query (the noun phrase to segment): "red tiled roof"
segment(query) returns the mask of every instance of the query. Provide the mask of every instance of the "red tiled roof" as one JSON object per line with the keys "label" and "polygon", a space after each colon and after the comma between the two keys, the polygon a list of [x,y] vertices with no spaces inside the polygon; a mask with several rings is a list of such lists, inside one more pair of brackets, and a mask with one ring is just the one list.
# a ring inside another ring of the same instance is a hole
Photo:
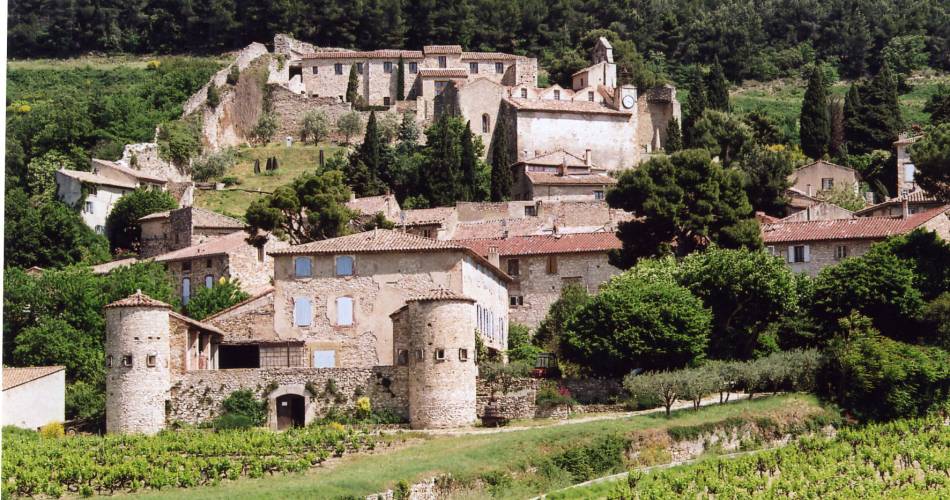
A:
{"label": "red tiled roof", "polygon": [[555,173],[539,172],[526,172],[526,175],[533,185],[613,185],[617,183],[617,180],[607,175],[599,174],[576,174],[560,175]]}
{"label": "red tiled roof", "polygon": [[173,318],[177,319],[185,323],[203,330],[223,336],[227,334],[220,329],[208,323],[196,320],[173,311],[168,314]]}
{"label": "red tiled roof", "polygon": [[32,367],[2,367],[2,390],[7,390],[33,381],[46,376],[65,370],[65,366],[36,366]]}
{"label": "red tiled roof", "polygon": [[306,60],[327,59],[397,59],[401,56],[405,59],[422,59],[425,55],[420,51],[405,50],[385,49],[380,50],[366,51],[339,50],[337,51],[324,50],[305,55],[301,59]]}
{"label": "red tiled roof", "polygon": [[126,182],[109,178],[96,173],[66,169],[61,169],[57,171],[62,175],[75,179],[82,182],[99,185],[111,186],[129,189],[135,189],[137,185],[130,182]]}
{"label": "red tiled roof", "polygon": [[505,98],[507,102],[519,110],[546,112],[555,112],[589,114],[600,114],[628,116],[633,113],[629,111],[617,110],[596,102],[584,101],[552,100],[528,100],[517,98]]}
{"label": "red tiled roof", "polygon": [[421,225],[431,225],[444,223],[455,211],[455,207],[434,207],[436,208],[418,209],[413,209],[403,210],[399,222],[400,225],[404,224],[408,226]]}
{"label": "red tiled roof", "polygon": [[270,252],[271,255],[323,254],[332,253],[368,253],[391,252],[434,251],[445,250],[464,250],[462,246],[446,241],[437,240],[395,230],[375,229],[374,230],[292,246]]}
{"label": "red tiled roof", "polygon": [[144,173],[138,170],[124,166],[116,162],[100,159],[92,159],[93,164],[98,163],[116,170],[131,176],[145,181],[164,184],[167,183],[167,179],[160,177]]}
{"label": "red tiled roof", "polygon": [[138,290],[137,292],[123,299],[121,299],[104,306],[106,308],[131,307],[154,307],[171,309],[170,305],[152,298]]}
{"label": "red tiled roof", "polygon": [[938,204],[939,200],[922,190],[917,191],[896,197],[890,198],[880,203],[866,207],[855,212],[856,216],[871,212],[877,209],[890,206],[901,205],[905,200],[910,204]]}
{"label": "red tiled roof", "polygon": [[755,216],[756,220],[761,223],[767,223],[769,224],[778,222],[780,219],[776,217],[771,216],[761,211],[756,211]]}
{"label": "red tiled roof", "polygon": [[883,239],[888,237],[907,233],[949,210],[950,204],[936,209],[915,214],[907,218],[883,217],[862,217],[854,219],[825,220],[800,222],[781,222],[773,224],[766,224],[761,227],[764,243],[775,243],[815,241],[859,239]]}
{"label": "red tiled roof", "polygon": [[825,165],[845,170],[856,173],[857,171],[849,167],[844,166],[823,160],[818,160],[811,163],[802,166],[795,169],[796,172],[803,169],[809,168],[814,166]]}
{"label": "red tiled roof", "polygon": [[226,254],[243,246],[251,246],[245,239],[249,236],[243,231],[237,231],[232,233],[209,240],[201,244],[184,248],[163,254],[155,257],[153,261],[160,262],[167,262]]}
{"label": "red tiled roof", "polygon": [[394,203],[396,202],[394,194],[364,197],[351,200],[346,203],[347,208],[358,212],[364,215],[374,215],[380,212],[386,213],[390,200]]}
{"label": "red tiled roof", "polygon": [[519,56],[512,54],[496,52],[467,52],[462,52],[461,59],[477,59],[506,60],[513,60],[518,59]]}
{"label": "red tiled roof", "polygon": [[465,301],[475,303],[475,300],[451,290],[444,288],[437,288],[411,296],[405,301],[410,302],[437,301]]}
{"label": "red tiled roof", "polygon": [[622,244],[615,234],[611,232],[599,232],[597,233],[581,233],[562,235],[548,235],[522,236],[494,239],[456,240],[459,244],[467,246],[481,255],[488,255],[489,248],[496,248],[500,256],[563,254],[595,252],[603,252],[621,248]]}
{"label": "red tiled roof", "polygon": [[423,47],[423,52],[426,54],[462,54],[462,49],[460,45],[428,45]]}
{"label": "red tiled roof", "polygon": [[466,78],[468,75],[468,71],[464,69],[442,68],[421,68],[417,71],[419,75],[425,77],[435,77],[458,78]]}

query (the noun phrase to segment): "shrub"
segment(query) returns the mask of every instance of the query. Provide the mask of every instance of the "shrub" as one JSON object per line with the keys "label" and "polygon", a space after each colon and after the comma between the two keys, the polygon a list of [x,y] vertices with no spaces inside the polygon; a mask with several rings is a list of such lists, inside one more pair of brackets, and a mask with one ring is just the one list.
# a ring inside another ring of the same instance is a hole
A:
{"label": "shrub", "polygon": [[587,480],[615,471],[623,466],[624,454],[629,444],[628,440],[618,434],[599,437],[587,445],[573,447],[552,457],[551,462],[558,468],[569,473],[575,483]]}
{"label": "shrub", "polygon": [[185,308],[185,313],[190,317],[197,320],[201,320],[217,312],[228,308],[249,298],[249,294],[242,290],[239,280],[222,277],[210,288],[198,286]]}
{"label": "shrub", "polygon": [[509,361],[518,362],[522,362],[532,366],[536,363],[538,355],[543,351],[539,348],[531,344],[531,338],[530,331],[527,326],[512,322],[509,326],[508,347],[508,353]]}
{"label": "shrub", "polygon": [[950,350],[950,292],[946,292],[933,300],[924,308],[923,315],[924,320],[933,328],[935,334],[933,338],[933,343],[945,349]]}
{"label": "shrub", "polygon": [[576,403],[569,390],[565,387],[561,386],[555,381],[548,380],[541,383],[536,394],[536,406],[543,408],[548,408],[563,405],[574,405]]}
{"label": "shrub", "polygon": [[255,141],[261,144],[266,144],[272,140],[277,131],[277,117],[272,113],[263,113],[254,127],[251,134]]}
{"label": "shrub", "polygon": [[221,182],[227,186],[231,186],[243,184],[240,178],[233,176],[227,176],[221,178]]}
{"label": "shrub", "polygon": [[336,124],[338,130],[340,134],[344,135],[346,144],[348,144],[353,136],[357,136],[362,132],[363,126],[362,119],[360,113],[355,111],[343,114],[339,117]]}
{"label": "shrub", "polygon": [[158,136],[159,154],[162,159],[176,162],[180,165],[184,165],[201,150],[200,133],[200,126],[195,119],[183,119],[164,123],[160,126]]}
{"label": "shrub", "polygon": [[149,70],[156,70],[160,68],[161,66],[161,61],[159,60],[151,60],[147,62],[146,67]]}
{"label": "shrub", "polygon": [[51,422],[39,428],[39,435],[45,438],[60,438],[65,436],[64,426],[62,422]]}
{"label": "shrub", "polygon": [[306,142],[318,143],[325,139],[329,133],[330,127],[329,119],[323,111],[317,110],[306,112],[303,118],[300,132],[302,140]]}
{"label": "shrub", "polygon": [[217,430],[246,429],[255,427],[259,425],[252,417],[246,415],[231,413],[225,413],[214,420],[213,427]]}
{"label": "shrub", "polygon": [[231,85],[235,85],[239,82],[241,72],[239,67],[235,64],[236,65],[232,65],[226,78],[227,84]]}
{"label": "shrub", "polygon": [[220,92],[215,84],[212,82],[209,86],[207,92],[207,96],[206,100],[207,104],[212,110],[216,109],[220,102]]}
{"label": "shrub", "polygon": [[[222,403],[222,407],[224,411],[224,416],[229,414],[236,416],[246,417],[254,426],[263,425],[266,419],[267,402],[258,400],[250,390],[239,390],[231,393]],[[233,419],[234,417],[227,417]]]}
{"label": "shrub", "polygon": [[356,414],[359,418],[365,418],[369,416],[372,411],[371,402],[369,398],[365,396],[362,396],[357,399],[355,408]]}
{"label": "shrub", "polygon": [[205,155],[195,160],[192,165],[192,176],[195,181],[204,182],[223,176],[237,161],[237,152],[232,148],[226,148],[216,153]]}

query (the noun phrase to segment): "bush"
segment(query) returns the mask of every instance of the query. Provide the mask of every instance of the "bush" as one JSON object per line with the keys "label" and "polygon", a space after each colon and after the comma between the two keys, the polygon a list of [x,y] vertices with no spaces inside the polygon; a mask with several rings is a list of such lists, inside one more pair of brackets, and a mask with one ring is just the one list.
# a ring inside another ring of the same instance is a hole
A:
{"label": "bush", "polygon": [[934,344],[950,351],[950,292],[945,292],[932,301],[924,308],[923,317],[926,323],[933,328],[934,333],[933,340]]}
{"label": "bush", "polygon": [[216,109],[220,102],[220,92],[215,84],[212,82],[209,86],[207,92],[207,96],[206,100],[207,104],[212,110]]}
{"label": "bush", "polygon": [[233,176],[227,176],[221,178],[221,182],[226,186],[231,186],[238,185],[242,184],[242,180],[240,178]]}
{"label": "bush", "polygon": [[255,141],[261,144],[266,144],[272,140],[277,131],[277,117],[272,113],[263,113],[260,117],[251,134]]}
{"label": "bush", "polygon": [[239,280],[235,279],[230,280],[223,276],[209,288],[198,286],[185,308],[186,315],[197,320],[201,320],[248,299],[250,295],[242,290]]}
{"label": "bush", "polygon": [[225,413],[214,420],[213,427],[217,430],[246,429],[256,427],[259,425],[252,417],[246,415],[230,413]]}
{"label": "bush", "polygon": [[159,153],[161,158],[182,165],[187,164],[190,159],[201,151],[200,135],[201,129],[197,121],[193,119],[183,119],[164,123],[160,126],[158,136]]}
{"label": "bush", "polygon": [[236,65],[232,65],[226,78],[227,84],[231,85],[235,85],[239,82],[241,72],[239,67],[235,64]]}
{"label": "bush", "polygon": [[39,435],[45,438],[61,438],[65,436],[64,426],[62,422],[51,422],[39,428]]}
{"label": "bush", "polygon": [[543,381],[538,389],[535,402],[538,407],[547,408],[564,405],[569,405],[573,406],[576,402],[567,388],[559,385],[556,381]]}
{"label": "bush", "polygon": [[550,458],[551,463],[558,468],[569,473],[574,482],[582,482],[620,469],[623,465],[624,455],[629,444],[627,439],[619,435],[610,435],[599,437],[587,445],[573,447]]}
{"label": "bush", "polygon": [[509,326],[508,349],[508,355],[509,361],[516,362],[521,362],[534,367],[538,356],[542,351],[539,347],[532,345],[530,331],[527,326],[512,322]]}
{"label": "bush", "polygon": [[222,402],[222,406],[224,413],[219,419],[226,417],[232,422],[236,422],[240,421],[239,417],[244,417],[254,426],[264,425],[266,418],[267,402],[258,400],[250,390],[239,390],[233,392]]}
{"label": "bush", "polygon": [[329,119],[324,111],[317,110],[306,112],[303,119],[300,132],[302,141],[315,143],[316,144],[324,140],[329,133],[330,129]]}
{"label": "bush", "polygon": [[237,162],[237,152],[232,148],[226,148],[216,153],[205,155],[195,160],[192,165],[192,176],[194,181],[205,182],[222,176]]}
{"label": "bush", "polygon": [[91,383],[80,380],[67,385],[65,399],[66,413],[69,417],[83,422],[100,423],[104,421],[105,413],[105,395],[104,386]]}

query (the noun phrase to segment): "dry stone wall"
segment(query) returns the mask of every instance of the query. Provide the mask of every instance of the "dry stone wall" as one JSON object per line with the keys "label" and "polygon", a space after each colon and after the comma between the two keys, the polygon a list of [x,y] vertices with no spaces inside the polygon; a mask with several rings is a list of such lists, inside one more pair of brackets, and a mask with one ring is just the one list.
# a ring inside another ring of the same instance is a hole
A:
{"label": "dry stone wall", "polygon": [[305,95],[295,93],[280,85],[270,85],[272,100],[272,109],[277,118],[278,130],[275,137],[281,140],[288,135],[296,140],[300,140],[300,132],[304,117],[309,111],[319,111],[324,113],[327,117],[331,132],[330,139],[339,140],[344,138],[336,132],[336,123],[339,118],[352,110],[351,103],[341,102],[337,99],[332,97],[309,97]]}
{"label": "dry stone wall", "polygon": [[479,418],[485,417],[486,409],[490,404],[495,412],[493,416],[508,419],[529,419],[534,417],[537,409],[535,402],[537,393],[538,379],[516,379],[505,388],[498,382],[491,383],[481,378],[477,380],[476,393],[476,413]]}

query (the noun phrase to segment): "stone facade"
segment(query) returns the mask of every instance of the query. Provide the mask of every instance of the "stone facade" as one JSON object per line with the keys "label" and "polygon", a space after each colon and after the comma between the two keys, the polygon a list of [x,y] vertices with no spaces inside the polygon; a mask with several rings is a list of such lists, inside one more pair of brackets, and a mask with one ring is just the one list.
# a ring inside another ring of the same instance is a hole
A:
{"label": "stone facade", "polygon": [[[783,258],[791,269],[796,272],[803,272],[815,277],[824,267],[840,263],[844,258],[861,256],[869,250],[871,245],[879,241],[879,239],[871,240],[820,241],[806,242],[778,243],[771,245],[767,245],[767,250],[772,254]],[[797,262],[794,253],[794,247],[801,247],[804,254],[803,260]],[[846,254],[848,257],[839,257]]]}
{"label": "stone facade", "polygon": [[353,110],[351,104],[332,97],[310,97],[293,92],[282,86],[274,84],[270,86],[273,113],[280,118],[277,120],[278,128],[275,137],[282,140],[286,137],[292,137],[296,140],[300,140],[300,132],[305,115],[312,111],[318,111],[324,113],[327,117],[331,132],[330,139],[343,140],[343,136],[338,136],[335,125],[340,117]]}
{"label": "stone facade", "polygon": [[911,137],[903,137],[894,143],[896,151],[896,161],[897,177],[896,191],[895,195],[899,196],[911,193],[919,189],[915,181],[916,168],[910,156],[909,147],[924,136],[915,136]]}
{"label": "stone facade", "polygon": [[788,177],[792,188],[808,196],[816,196],[823,191],[827,191],[844,186],[851,188],[857,193],[860,178],[857,172],[850,168],[820,160],[798,168]]}
{"label": "stone facade", "polygon": [[828,202],[820,202],[805,208],[797,212],[782,219],[783,221],[798,222],[824,220],[830,220],[851,219],[855,217],[855,213],[846,209]]}
{"label": "stone facade", "polygon": [[539,380],[531,378],[524,379],[515,379],[505,388],[499,382],[491,383],[483,379],[479,379],[477,384],[476,409],[477,416],[481,418],[486,416],[486,410],[490,405],[493,412],[493,417],[509,420],[534,418],[536,411],[536,398]]}

